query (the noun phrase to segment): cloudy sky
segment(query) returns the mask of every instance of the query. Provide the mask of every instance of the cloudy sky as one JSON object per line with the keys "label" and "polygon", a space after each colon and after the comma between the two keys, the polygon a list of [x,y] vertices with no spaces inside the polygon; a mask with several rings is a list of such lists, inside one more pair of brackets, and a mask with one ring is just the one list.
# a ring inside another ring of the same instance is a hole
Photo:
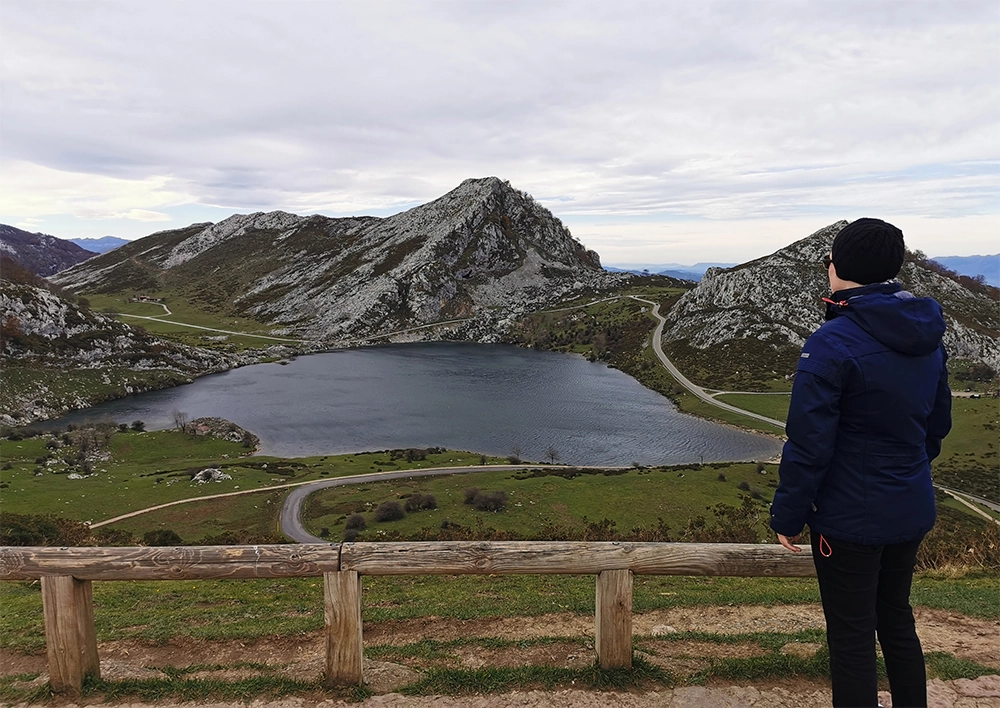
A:
{"label": "cloudy sky", "polygon": [[608,264],[747,260],[771,252],[836,220],[876,215],[902,226],[910,246],[935,256],[1000,252],[1000,4],[995,0],[827,0],[547,2],[489,1],[108,1],[0,0],[0,222],[67,238],[112,235],[128,238],[242,212],[281,209],[301,214],[388,215],[431,200],[469,177],[498,176],[535,196]]}

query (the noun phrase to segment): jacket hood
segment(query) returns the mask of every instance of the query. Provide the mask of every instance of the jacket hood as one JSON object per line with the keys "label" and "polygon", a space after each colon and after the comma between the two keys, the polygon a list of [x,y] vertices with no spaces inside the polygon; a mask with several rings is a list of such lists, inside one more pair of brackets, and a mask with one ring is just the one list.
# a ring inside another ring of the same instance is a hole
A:
{"label": "jacket hood", "polygon": [[930,298],[918,298],[903,290],[898,283],[881,283],[836,292],[832,298],[836,302],[828,306],[827,317],[847,316],[878,341],[893,350],[909,355],[923,355],[933,352],[940,346],[946,327],[940,304]]}

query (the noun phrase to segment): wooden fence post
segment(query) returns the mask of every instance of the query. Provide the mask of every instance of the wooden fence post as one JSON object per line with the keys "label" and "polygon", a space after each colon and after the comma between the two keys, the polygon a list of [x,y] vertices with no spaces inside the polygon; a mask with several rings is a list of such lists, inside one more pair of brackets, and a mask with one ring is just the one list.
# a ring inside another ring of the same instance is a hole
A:
{"label": "wooden fence post", "polygon": [[632,614],[633,580],[631,570],[604,570],[597,575],[596,588],[596,619],[595,642],[599,663],[601,669],[632,668]]}
{"label": "wooden fence post", "polygon": [[324,613],[326,629],[326,666],[325,679],[327,684],[333,686],[346,686],[360,684],[362,680],[362,663],[363,649],[361,607],[361,580],[358,571],[337,571],[324,573]]}
{"label": "wooden fence post", "polygon": [[44,621],[50,681],[52,691],[77,694],[81,692],[84,678],[88,675],[100,676],[100,665],[97,648],[93,609],[91,581],[80,581],[71,576],[43,576],[41,581]]}

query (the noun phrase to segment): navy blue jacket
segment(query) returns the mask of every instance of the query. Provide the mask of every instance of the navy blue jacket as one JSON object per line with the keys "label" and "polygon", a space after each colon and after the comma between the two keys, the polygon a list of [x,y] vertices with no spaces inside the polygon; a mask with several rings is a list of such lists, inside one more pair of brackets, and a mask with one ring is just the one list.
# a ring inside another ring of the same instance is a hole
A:
{"label": "navy blue jacket", "polygon": [[796,373],[786,427],[787,437],[779,470],[780,482],[772,503],[770,527],[776,532],[792,538],[808,524],[814,534],[866,545],[892,544],[919,538],[931,529],[937,516],[929,464],[940,452],[942,440],[951,428],[951,395],[947,380],[946,355],[940,341],[946,328],[939,303],[929,298],[916,298],[894,283],[878,283],[835,293],[827,312],[827,322],[808,339],[802,351]]}

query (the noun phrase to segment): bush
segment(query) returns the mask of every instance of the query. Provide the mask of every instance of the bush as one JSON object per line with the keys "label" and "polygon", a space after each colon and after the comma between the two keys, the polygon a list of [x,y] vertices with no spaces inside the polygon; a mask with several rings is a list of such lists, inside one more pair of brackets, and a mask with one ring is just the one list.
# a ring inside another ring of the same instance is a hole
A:
{"label": "bush", "polygon": [[364,531],[367,527],[367,523],[364,517],[360,514],[353,514],[347,518],[345,525],[345,530]]}
{"label": "bush", "polygon": [[402,507],[398,502],[391,501],[381,503],[374,513],[375,520],[379,522],[383,522],[399,520],[405,518],[405,513]]}
{"label": "bush", "polygon": [[406,500],[405,505],[406,512],[414,512],[422,510],[437,509],[437,502],[435,496],[428,494],[422,494],[418,493],[413,495]]}
{"label": "bush", "polygon": [[739,490],[746,491],[750,491],[750,486],[748,482],[744,480],[740,482],[737,486]]}
{"label": "bush", "polygon": [[142,539],[144,546],[171,546],[182,545],[183,541],[179,535],[174,531],[170,529],[156,529],[144,533]]}
{"label": "bush", "polygon": [[482,493],[476,498],[473,504],[474,508],[480,511],[487,511],[494,512],[504,510],[507,500],[507,493],[504,491],[493,491],[495,492]]}
{"label": "bush", "polygon": [[727,479],[725,474],[720,472],[717,478],[719,482],[725,482],[728,480]]}
{"label": "bush", "polygon": [[464,504],[469,505],[475,504],[476,499],[480,496],[481,492],[479,488],[466,488],[464,491]]}
{"label": "bush", "polygon": [[65,519],[51,515],[5,513],[0,516],[0,545],[7,546],[76,546],[85,545],[90,534],[89,527],[84,523]]}
{"label": "bush", "polygon": [[132,422],[131,427],[132,430],[138,432],[143,432],[145,429],[145,425],[144,421],[140,420],[136,420]]}
{"label": "bush", "polygon": [[118,431],[123,433],[128,431],[129,427],[126,423],[122,423],[118,425]]}
{"label": "bush", "polygon": [[354,542],[360,534],[360,531],[356,529],[346,529],[344,535],[344,542]]}

